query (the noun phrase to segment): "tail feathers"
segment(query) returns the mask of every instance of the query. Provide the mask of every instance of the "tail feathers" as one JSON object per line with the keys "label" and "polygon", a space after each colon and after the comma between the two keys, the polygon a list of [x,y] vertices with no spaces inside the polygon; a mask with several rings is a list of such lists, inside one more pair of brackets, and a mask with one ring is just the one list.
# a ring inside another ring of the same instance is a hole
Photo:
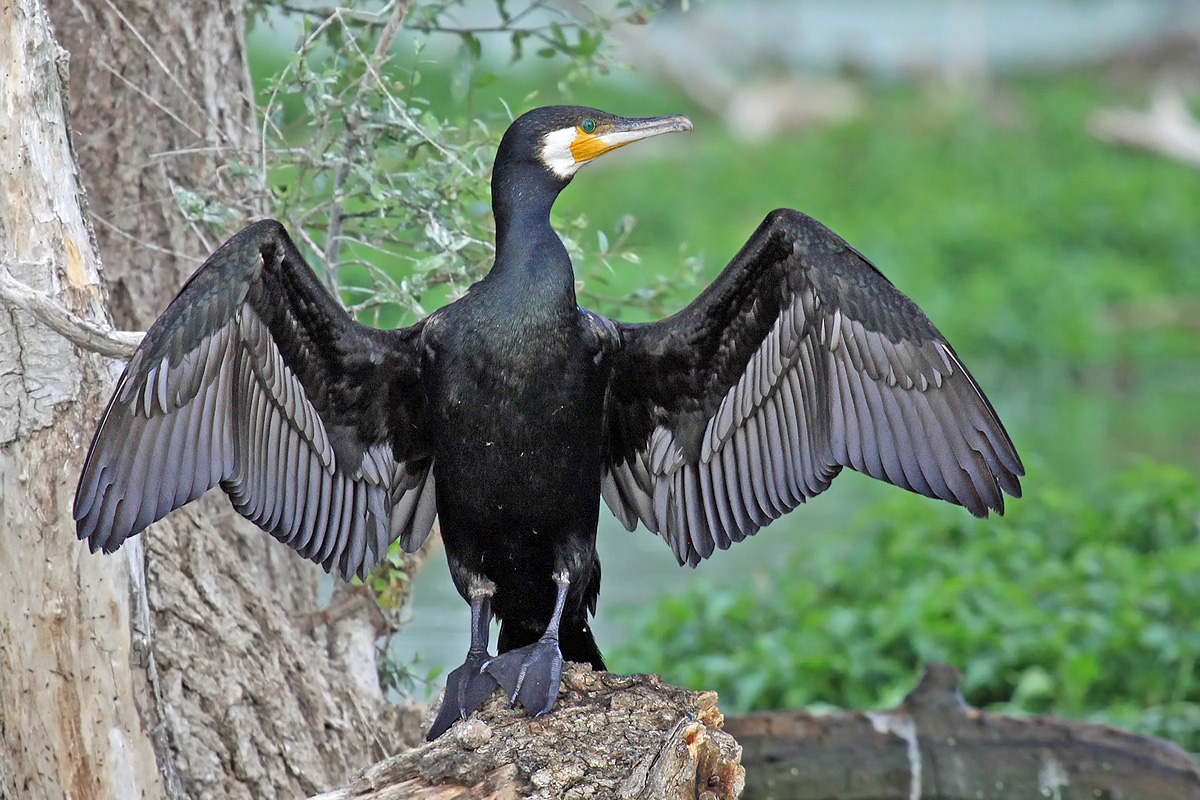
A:
{"label": "tail feathers", "polygon": [[591,627],[585,618],[575,620],[565,620],[560,629],[560,646],[564,660],[583,663],[589,663],[595,670],[606,670],[602,655],[594,638]]}
{"label": "tail feathers", "polygon": [[[563,659],[567,661],[590,664],[595,670],[605,670],[603,658],[596,643],[590,626],[585,618],[569,618],[564,615],[560,628],[559,643]],[[515,620],[502,620],[498,641],[498,653],[503,653],[533,643],[541,637],[543,630]]]}

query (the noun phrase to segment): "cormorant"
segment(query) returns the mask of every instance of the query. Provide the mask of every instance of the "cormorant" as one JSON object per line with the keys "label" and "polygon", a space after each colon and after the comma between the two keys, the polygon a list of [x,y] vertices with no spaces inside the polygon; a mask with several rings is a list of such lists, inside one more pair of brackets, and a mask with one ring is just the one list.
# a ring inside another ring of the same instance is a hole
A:
{"label": "cormorant", "polygon": [[[607,319],[577,305],[571,260],[549,221],[551,206],[582,164],[635,140],[693,128],[683,115],[630,120],[586,107],[536,108],[515,120],[501,139],[492,175],[496,249],[494,268],[463,297],[408,328],[386,332],[357,324],[321,285],[279,222],[257,221],[234,236],[204,263],[147,333],[119,381],[91,445],[73,506],[80,539],[105,552],[219,483],[240,513],[327,570],[364,577],[397,537],[406,551],[416,550],[439,517],[453,581],[473,612],[466,662],[449,675],[443,708],[428,736],[432,739],[475,709],[497,684],[535,715],[554,705],[563,659],[605,666],[588,624],[601,582],[595,540],[600,496],[630,531],[640,523],[665,539],[681,564],[695,565],[823,491],[844,466],[979,514],[1004,510],[1003,492],[1019,497],[1022,463],[992,406],[945,338],[864,256],[819,222],[792,209],[772,211],[717,279],[681,312],[658,322],[633,325]],[[497,657],[487,651],[492,616],[500,620]]]}

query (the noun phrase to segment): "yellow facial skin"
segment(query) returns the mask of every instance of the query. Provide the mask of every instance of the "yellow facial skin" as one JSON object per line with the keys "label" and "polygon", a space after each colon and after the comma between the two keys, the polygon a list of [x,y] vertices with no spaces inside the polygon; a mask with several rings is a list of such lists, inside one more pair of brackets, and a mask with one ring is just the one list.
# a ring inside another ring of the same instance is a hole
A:
{"label": "yellow facial skin", "polygon": [[585,132],[582,128],[577,126],[575,139],[570,146],[571,152],[577,162],[582,163],[593,159],[611,150],[629,143],[632,139],[613,143],[605,142],[602,136],[607,131],[609,126],[598,127],[591,133]]}

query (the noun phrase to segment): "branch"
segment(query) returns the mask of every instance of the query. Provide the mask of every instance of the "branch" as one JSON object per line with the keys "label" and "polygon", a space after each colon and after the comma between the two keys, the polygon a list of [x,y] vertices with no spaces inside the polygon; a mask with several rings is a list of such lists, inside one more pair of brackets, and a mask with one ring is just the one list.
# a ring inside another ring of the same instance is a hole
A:
{"label": "branch", "polygon": [[374,52],[374,58],[376,62],[381,63],[385,60],[392,41],[402,25],[413,0],[404,0],[400,2],[396,2],[391,14],[377,43]]}
{"label": "branch", "polygon": [[[351,173],[352,161],[348,155],[359,147],[358,123],[362,122],[351,112],[360,107],[361,102],[354,102],[343,116],[345,132],[345,147],[343,159],[336,170],[330,202],[329,219],[324,252],[326,284],[335,297],[339,294],[338,273],[341,265],[340,254],[342,246],[344,222],[347,214],[340,198]],[[377,43],[371,59],[363,58],[368,70],[359,80],[360,92],[362,82],[368,80],[368,73],[379,85],[384,84],[376,68],[387,60],[387,52],[393,39],[401,27],[411,5],[411,0],[394,0],[392,11]]]}
{"label": "branch", "polygon": [[9,271],[9,266],[29,266],[23,262],[0,262],[0,298],[25,311],[79,347],[111,358],[126,359],[131,357],[144,335],[140,332],[117,331],[110,326],[94,323],[79,316],[70,311],[54,298],[19,281]]}

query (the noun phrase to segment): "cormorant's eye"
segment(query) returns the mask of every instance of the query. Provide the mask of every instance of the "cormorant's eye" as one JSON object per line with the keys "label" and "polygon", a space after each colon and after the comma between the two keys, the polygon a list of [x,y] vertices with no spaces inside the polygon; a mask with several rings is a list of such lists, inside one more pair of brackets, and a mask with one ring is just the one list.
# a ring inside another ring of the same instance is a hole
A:
{"label": "cormorant's eye", "polygon": [[586,119],[581,123],[580,127],[583,132],[589,134],[593,132],[596,128],[596,122],[591,119]]}

